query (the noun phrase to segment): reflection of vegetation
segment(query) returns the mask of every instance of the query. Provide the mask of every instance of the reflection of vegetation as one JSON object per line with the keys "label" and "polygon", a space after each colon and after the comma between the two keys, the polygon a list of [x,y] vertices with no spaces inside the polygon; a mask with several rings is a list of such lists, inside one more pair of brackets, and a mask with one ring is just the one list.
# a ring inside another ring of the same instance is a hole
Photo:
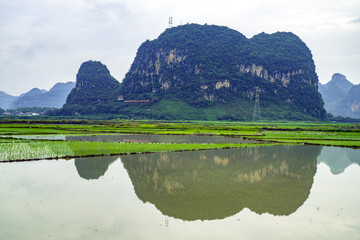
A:
{"label": "reflection of vegetation", "polygon": [[316,169],[316,160],[321,148],[317,147],[288,146],[280,147],[266,147],[209,151],[176,153],[162,153],[146,155],[122,156],[122,161],[132,181],[137,195],[142,201],[153,203],[163,214],[186,220],[207,219],[221,219],[236,214],[244,208],[248,208],[259,214],[266,212],[275,215],[288,215],[296,211],[298,207],[302,205],[309,195]]}
{"label": "reflection of vegetation", "polygon": [[75,165],[77,169],[79,176],[85,179],[97,179],[105,174],[110,164],[114,162],[118,157],[110,156],[107,156],[99,158],[94,157],[90,158],[79,158],[75,159]]}

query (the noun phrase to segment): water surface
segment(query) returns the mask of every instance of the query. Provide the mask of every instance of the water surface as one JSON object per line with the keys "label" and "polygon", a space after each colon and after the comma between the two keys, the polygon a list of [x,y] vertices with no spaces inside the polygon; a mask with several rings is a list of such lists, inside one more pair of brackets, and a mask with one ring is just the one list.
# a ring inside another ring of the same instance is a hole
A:
{"label": "water surface", "polygon": [[67,160],[51,160],[30,162],[0,163],[0,225],[1,239],[360,239],[360,189],[357,185],[360,181],[359,150],[327,147],[284,146],[174,153],[159,153],[116,157],[82,158]]}
{"label": "water surface", "polygon": [[[98,134],[96,135],[23,135],[11,136],[12,138],[29,139],[56,140],[79,141],[104,142],[129,142],[152,143],[250,143],[254,141],[234,137],[218,136],[196,135],[168,135],[146,134],[106,134],[102,135]],[[7,137],[6,135],[1,137]]]}

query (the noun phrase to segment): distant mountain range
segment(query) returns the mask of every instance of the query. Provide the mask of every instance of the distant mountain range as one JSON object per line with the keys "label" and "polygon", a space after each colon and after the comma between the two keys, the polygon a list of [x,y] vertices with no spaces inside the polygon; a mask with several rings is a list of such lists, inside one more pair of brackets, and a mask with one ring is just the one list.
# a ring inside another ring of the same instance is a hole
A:
{"label": "distant mountain range", "polygon": [[332,78],[329,82],[323,85],[319,84],[319,91],[322,96],[323,100],[325,104],[324,106],[327,112],[335,116],[349,117],[356,118],[360,118],[360,85],[355,85],[348,80],[347,80],[345,76],[339,73],[335,73]]}
{"label": "distant mountain range", "polygon": [[5,109],[10,109],[13,101],[17,98],[16,97],[8,94],[4,92],[0,91],[0,108]]}
{"label": "distant mountain range", "polygon": [[45,90],[42,90],[38,88],[34,88],[27,92],[18,96],[13,96],[0,91],[0,108],[5,109],[14,109],[26,107],[46,107],[61,108],[65,102],[67,97],[70,92],[75,86],[75,82],[68,82],[66,83],[58,83],[53,86],[49,91]]}

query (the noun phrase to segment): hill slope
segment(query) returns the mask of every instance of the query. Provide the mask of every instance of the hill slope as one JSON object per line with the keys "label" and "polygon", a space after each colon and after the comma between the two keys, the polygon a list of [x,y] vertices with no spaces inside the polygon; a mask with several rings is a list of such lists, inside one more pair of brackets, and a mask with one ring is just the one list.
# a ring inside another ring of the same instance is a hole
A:
{"label": "hill slope", "polygon": [[78,113],[83,114],[110,113],[113,106],[114,106],[118,96],[120,87],[120,83],[116,79],[111,76],[109,71],[105,65],[98,61],[87,61],[82,64],[76,76],[76,81],[75,88],[71,91],[66,100],[66,103],[59,113],[62,114],[73,114]]}
{"label": "hill slope", "polygon": [[245,120],[252,118],[256,89],[260,92],[260,102],[262,116],[266,118],[309,119],[324,119],[325,113],[321,97],[317,90],[318,79],[310,50],[297,36],[291,33],[278,32],[270,35],[262,33],[249,39],[237,31],[225,27],[191,24],[168,29],[155,40],[144,42],[140,47],[133,63],[123,82],[122,93],[126,99],[147,99],[154,98],[158,101],[153,107],[155,114],[160,117],[178,118],[172,110],[177,107],[182,118],[192,118],[197,115],[201,119],[232,119]]}

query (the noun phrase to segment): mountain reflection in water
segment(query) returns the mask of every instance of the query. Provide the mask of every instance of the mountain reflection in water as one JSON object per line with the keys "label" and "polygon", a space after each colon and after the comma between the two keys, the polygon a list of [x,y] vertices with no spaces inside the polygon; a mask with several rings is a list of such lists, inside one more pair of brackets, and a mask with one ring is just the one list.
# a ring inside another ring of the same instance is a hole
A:
{"label": "mountain reflection in water", "polygon": [[259,214],[268,213],[275,215],[289,215],[297,210],[304,202],[308,198],[316,170],[317,159],[322,147],[284,146],[266,147],[205,151],[174,153],[162,153],[126,156],[120,157],[128,173],[138,198],[145,202],[150,202],[165,215],[185,220],[201,220],[222,219],[240,212],[243,208],[248,208]]}
{"label": "mountain reflection in water", "polygon": [[345,148],[331,147],[323,147],[320,155],[317,159],[318,163],[324,162],[327,166],[328,165],[332,173],[337,175],[344,172],[344,170],[352,164],[355,164],[360,165],[360,160],[359,151],[356,149],[347,148],[344,152]]}
{"label": "mountain reflection in water", "polygon": [[[332,147],[308,146],[279,146],[275,147],[265,147],[202,151],[157,153],[121,156],[121,160],[128,173],[134,187],[137,197],[144,202],[150,202],[165,215],[184,220],[199,220],[221,219],[231,216],[247,208],[259,214],[266,213],[274,215],[289,215],[295,212],[308,198],[316,170],[316,165],[322,162],[328,165],[333,174],[340,174],[349,166],[354,163],[359,165],[360,161],[357,150]],[[75,159],[75,165],[80,177],[87,179],[97,179],[105,174],[109,166],[119,157],[113,156],[102,157],[80,158]]]}
{"label": "mountain reflection in water", "polygon": [[107,156],[103,157],[92,157],[76,158],[74,162],[79,175],[81,177],[88,180],[95,179],[97,179],[105,174],[110,164],[114,162],[114,161],[119,158],[115,156]]}

